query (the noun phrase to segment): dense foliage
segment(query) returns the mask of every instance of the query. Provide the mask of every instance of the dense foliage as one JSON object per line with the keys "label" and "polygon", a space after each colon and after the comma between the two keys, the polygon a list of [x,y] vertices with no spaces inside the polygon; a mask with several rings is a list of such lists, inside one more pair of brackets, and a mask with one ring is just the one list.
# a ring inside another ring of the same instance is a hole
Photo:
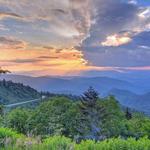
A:
{"label": "dense foliage", "polygon": [[10,130],[12,129],[4,128],[0,128],[0,147],[2,147],[8,144],[9,141],[9,144],[15,144],[18,139],[22,139],[24,136],[20,134],[17,133],[17,132]]}
{"label": "dense foliage", "polygon": [[[135,150],[148,150],[150,147],[150,120],[148,117],[141,113],[131,111],[129,108],[123,109],[113,96],[110,96],[104,99],[100,98],[97,92],[90,88],[77,101],[73,100],[69,97],[59,96],[49,98],[33,109],[20,108],[12,109],[10,112],[4,113],[4,107],[0,106],[0,126],[2,127],[0,130],[0,136],[4,135],[1,141],[5,142],[10,141],[6,139],[13,135],[19,135],[19,133],[26,135],[27,137],[22,136],[18,138],[21,143],[22,144],[18,144],[18,140],[15,139],[13,143],[16,150],[23,149],[22,146],[24,146],[24,148],[33,149],[45,150],[49,149],[56,150],[71,150],[69,149],[82,150],[120,150],[121,148],[126,150],[130,149]],[[10,128],[17,132],[15,132],[6,128]],[[23,143],[26,141],[27,144]]]}
{"label": "dense foliage", "polygon": [[14,109],[7,113],[3,114],[3,107],[1,107],[1,113],[0,122],[1,126],[4,126],[15,130],[20,133],[26,134],[26,135],[30,134],[36,136],[40,135],[44,138],[48,136],[61,135],[71,138],[78,142],[84,139],[105,140],[103,139],[109,138],[116,137],[120,136],[126,138],[130,137],[134,137],[137,139],[141,137],[148,136],[150,139],[150,119],[143,114],[135,112],[133,112],[129,109],[123,111],[119,104],[112,95],[104,99],[100,98],[96,92],[91,88],[89,88],[80,99],[79,101],[75,101],[70,99],[66,97],[62,97],[58,96],[50,98],[33,109],[19,108]]}

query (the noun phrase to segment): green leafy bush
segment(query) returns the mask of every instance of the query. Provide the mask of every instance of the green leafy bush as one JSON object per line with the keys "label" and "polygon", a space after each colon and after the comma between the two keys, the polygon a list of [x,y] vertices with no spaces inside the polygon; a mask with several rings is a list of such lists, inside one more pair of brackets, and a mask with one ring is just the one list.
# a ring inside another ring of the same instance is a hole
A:
{"label": "green leafy bush", "polygon": [[17,131],[17,132],[25,134],[26,132],[26,125],[29,117],[32,112],[27,109],[20,108],[16,108],[9,112],[6,119],[7,119],[7,127],[10,128],[11,128]]}
{"label": "green leafy bush", "polygon": [[45,140],[44,139],[44,144],[47,145],[48,149],[53,150],[70,150],[72,148],[73,150],[75,143],[71,141],[72,140],[63,136],[53,136],[55,137],[50,137]]}
{"label": "green leafy bush", "polygon": [[16,132],[10,129],[6,128],[0,128],[0,146],[2,146],[10,144],[14,144],[16,141],[16,140],[20,139],[24,137],[23,135],[19,134]]}

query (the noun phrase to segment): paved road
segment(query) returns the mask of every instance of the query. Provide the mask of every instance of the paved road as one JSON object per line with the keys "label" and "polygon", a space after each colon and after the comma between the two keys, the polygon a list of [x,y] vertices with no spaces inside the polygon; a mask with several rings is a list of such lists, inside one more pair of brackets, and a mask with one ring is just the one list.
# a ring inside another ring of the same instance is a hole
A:
{"label": "paved road", "polygon": [[40,98],[38,99],[36,99],[22,102],[16,103],[5,105],[5,107],[8,107],[6,108],[11,107],[12,107],[21,105],[33,102],[40,101],[42,99]]}

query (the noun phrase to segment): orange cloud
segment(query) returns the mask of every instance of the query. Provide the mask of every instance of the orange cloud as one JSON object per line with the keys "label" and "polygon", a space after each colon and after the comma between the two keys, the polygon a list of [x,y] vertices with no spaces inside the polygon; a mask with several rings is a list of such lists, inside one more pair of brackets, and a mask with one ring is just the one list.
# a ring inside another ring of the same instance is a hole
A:
{"label": "orange cloud", "polygon": [[[13,72],[31,72],[34,74],[33,72],[42,72],[41,73],[40,75],[48,74],[51,75],[61,75],[66,74],[73,71],[74,72],[78,72],[82,70],[86,67],[87,62],[83,59],[83,55],[82,52],[74,49],[65,49],[59,50],[59,51],[54,49],[44,50],[22,50],[10,49],[12,50],[5,48],[7,49],[3,49],[3,51],[0,51],[0,66],[1,66],[10,70]],[[37,73],[37,77],[39,74]]]}

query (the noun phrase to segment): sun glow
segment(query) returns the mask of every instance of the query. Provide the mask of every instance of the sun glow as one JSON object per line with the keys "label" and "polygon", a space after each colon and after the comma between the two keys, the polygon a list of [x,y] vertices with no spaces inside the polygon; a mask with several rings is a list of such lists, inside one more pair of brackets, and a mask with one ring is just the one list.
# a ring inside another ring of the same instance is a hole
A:
{"label": "sun glow", "polygon": [[121,36],[116,34],[112,35],[111,35],[106,38],[106,41],[102,42],[101,45],[104,46],[112,46],[116,47],[122,45],[123,45],[130,42],[131,40],[131,38],[129,36],[125,35]]}
{"label": "sun glow", "polygon": [[74,70],[74,72],[78,72],[85,68],[87,63],[87,62],[83,57],[83,56],[82,52],[75,49],[68,49],[54,50],[56,49],[42,50],[39,51],[35,50],[11,50],[6,49],[1,51],[0,52],[0,66],[4,66],[5,67],[13,72],[28,72],[32,74],[34,72],[41,72],[42,74],[59,75],[67,74],[68,73],[72,71],[70,70]]}

